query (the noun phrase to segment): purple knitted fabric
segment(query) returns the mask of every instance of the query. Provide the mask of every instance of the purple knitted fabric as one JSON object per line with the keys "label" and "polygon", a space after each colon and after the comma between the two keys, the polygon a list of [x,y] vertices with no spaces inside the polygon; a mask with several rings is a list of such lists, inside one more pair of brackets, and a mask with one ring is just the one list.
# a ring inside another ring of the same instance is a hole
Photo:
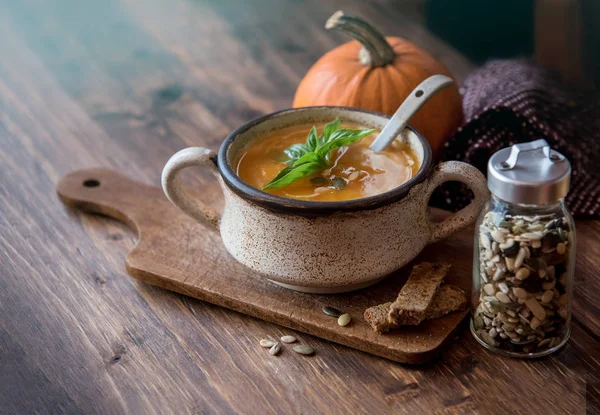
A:
{"label": "purple knitted fabric", "polygon": [[[497,151],[513,144],[543,138],[556,150],[565,155],[572,164],[571,190],[565,201],[574,215],[600,217],[600,102],[596,96],[592,103],[581,94],[568,89],[553,73],[528,62],[519,60],[499,61],[491,61],[468,77],[461,89],[465,119],[465,123],[446,144],[441,160],[460,160],[472,164],[486,174],[488,159]],[[432,204],[454,211],[466,205],[471,197],[465,186],[449,183],[441,187],[432,200]]]}

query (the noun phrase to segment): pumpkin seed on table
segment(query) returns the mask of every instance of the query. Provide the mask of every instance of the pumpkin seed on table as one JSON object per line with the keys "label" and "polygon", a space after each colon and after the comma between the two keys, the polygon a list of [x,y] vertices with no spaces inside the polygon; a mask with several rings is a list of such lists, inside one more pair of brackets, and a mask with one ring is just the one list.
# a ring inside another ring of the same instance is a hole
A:
{"label": "pumpkin seed on table", "polygon": [[270,348],[275,345],[275,342],[271,340],[267,339],[261,339],[260,342],[261,347]]}
{"label": "pumpkin seed on table", "polygon": [[289,335],[285,335],[287,336],[283,336],[279,339],[284,343],[293,343],[297,341],[296,337]]}
{"label": "pumpkin seed on table", "polygon": [[293,350],[297,353],[305,355],[310,355],[314,353],[314,349],[312,347],[305,345],[295,345],[294,347],[293,345]]}
{"label": "pumpkin seed on table", "polygon": [[277,341],[269,350],[269,354],[273,356],[277,355],[281,350],[281,344],[278,342]]}
{"label": "pumpkin seed on table", "polygon": [[322,308],[322,310],[323,312],[328,315],[336,318],[340,317],[343,313],[337,309],[332,307],[326,306]]}
{"label": "pumpkin seed on table", "polygon": [[338,325],[342,326],[346,326],[350,323],[352,318],[351,318],[350,314],[346,314],[348,313],[341,315],[338,319]]}

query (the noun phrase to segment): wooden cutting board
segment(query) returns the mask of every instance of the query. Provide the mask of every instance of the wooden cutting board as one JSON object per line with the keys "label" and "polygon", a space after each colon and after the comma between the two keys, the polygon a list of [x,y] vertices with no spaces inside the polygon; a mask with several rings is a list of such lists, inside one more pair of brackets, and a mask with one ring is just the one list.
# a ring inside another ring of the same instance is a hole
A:
{"label": "wooden cutting board", "polygon": [[[470,227],[444,241],[429,246],[411,263],[376,285],[352,293],[329,295],[304,294],[281,288],[236,262],[223,247],[219,235],[196,223],[168,201],[160,188],[135,182],[113,171],[102,169],[78,170],[62,178],[58,185],[58,195],[67,206],[87,212],[98,213],[120,220],[137,232],[139,240],[136,246],[127,256],[126,265],[129,274],[144,282],[177,292],[357,349],[403,363],[422,364],[439,354],[447,344],[467,313],[463,311],[423,323],[415,327],[400,329],[384,335],[376,334],[361,317],[367,307],[393,300],[408,276],[414,264],[423,261],[440,261],[452,264],[452,268],[445,282],[457,285],[470,293],[472,266],[473,231]],[[323,306],[331,306],[351,314],[353,319],[349,326],[339,327],[336,319],[321,312]],[[441,217],[447,213],[435,210],[432,215]],[[220,191],[216,185],[203,191]]]}

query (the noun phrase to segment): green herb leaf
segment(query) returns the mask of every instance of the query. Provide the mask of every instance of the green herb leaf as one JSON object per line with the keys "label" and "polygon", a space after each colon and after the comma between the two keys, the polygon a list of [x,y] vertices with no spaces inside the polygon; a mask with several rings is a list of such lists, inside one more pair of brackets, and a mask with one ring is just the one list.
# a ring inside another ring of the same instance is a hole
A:
{"label": "green herb leaf", "polygon": [[315,126],[314,125],[308,135],[306,143],[306,148],[310,151],[315,151],[319,145],[319,140],[317,131]]}
{"label": "green herb leaf", "polygon": [[321,143],[320,144],[321,146],[328,142],[332,134],[336,131],[340,129],[341,123],[341,122],[338,116],[335,121],[329,123],[325,126],[323,135],[321,138]]}
{"label": "green herb leaf", "polygon": [[[304,154],[304,155],[294,162],[292,166],[298,166],[309,162],[322,163],[322,159],[320,158],[316,152],[311,152]],[[322,168],[325,168],[324,164]]]}
{"label": "green herb leaf", "polygon": [[[330,123],[325,126],[323,134],[319,139],[316,127],[312,127],[309,133],[305,144],[295,144],[283,151],[291,158],[286,162],[290,165],[279,172],[275,178],[261,189],[263,190],[283,187],[297,180],[307,176],[317,171],[322,170],[328,167],[330,152],[336,149],[350,145],[375,131],[374,129],[364,130],[360,130],[340,129],[341,123],[340,119],[336,117],[336,120]],[[339,182],[337,188],[343,185]]]}
{"label": "green herb leaf", "polygon": [[307,153],[315,151],[319,146],[319,141],[318,134],[316,129],[317,128],[313,126],[308,136],[305,144],[295,144],[283,151],[289,157],[288,164],[293,164],[297,160]]}
{"label": "green herb leaf", "polygon": [[263,190],[283,187],[297,180],[307,176],[319,170],[323,169],[323,164],[316,162],[308,162],[302,164],[289,166],[284,169],[268,184],[261,189]]}
{"label": "green herb leaf", "polygon": [[305,145],[301,144],[295,144],[284,150],[284,153],[288,156],[290,160],[287,161],[288,164],[293,164],[294,161],[298,159],[302,156],[310,151]]}
{"label": "green herb leaf", "polygon": [[326,143],[315,151],[321,157],[325,157],[333,150],[350,145],[375,131],[374,129],[362,130],[357,130],[339,129],[331,134],[331,135]]}

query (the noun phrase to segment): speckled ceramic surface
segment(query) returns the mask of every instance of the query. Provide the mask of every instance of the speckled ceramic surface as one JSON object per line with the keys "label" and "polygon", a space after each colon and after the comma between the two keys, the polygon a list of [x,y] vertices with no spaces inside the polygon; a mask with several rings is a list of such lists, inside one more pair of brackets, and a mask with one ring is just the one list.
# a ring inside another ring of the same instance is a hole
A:
{"label": "speckled ceramic surface", "polygon": [[[283,111],[251,122],[232,133],[225,141],[218,156],[213,152],[200,148],[184,149],[173,156],[163,169],[163,189],[171,201],[198,221],[219,231],[226,248],[235,259],[284,287],[313,293],[331,293],[348,291],[364,287],[378,281],[410,261],[429,243],[444,238],[473,222],[488,196],[485,178],[476,168],[462,162],[445,162],[431,169],[431,152],[426,141],[413,131],[407,129],[403,135],[420,159],[421,167],[419,173],[405,184],[389,192],[367,198],[343,202],[310,202],[280,198],[250,187],[235,176],[228,162],[250,141],[270,130],[301,123],[331,121],[337,117],[381,129],[387,120],[386,116],[355,109],[328,107],[315,107]],[[225,198],[225,208],[221,215],[188,196],[178,183],[177,174],[182,168],[197,165],[210,169],[219,179]],[[431,223],[428,218],[427,204],[432,191],[443,181],[456,181],[464,182],[474,191],[475,199],[473,203],[440,223]]]}

